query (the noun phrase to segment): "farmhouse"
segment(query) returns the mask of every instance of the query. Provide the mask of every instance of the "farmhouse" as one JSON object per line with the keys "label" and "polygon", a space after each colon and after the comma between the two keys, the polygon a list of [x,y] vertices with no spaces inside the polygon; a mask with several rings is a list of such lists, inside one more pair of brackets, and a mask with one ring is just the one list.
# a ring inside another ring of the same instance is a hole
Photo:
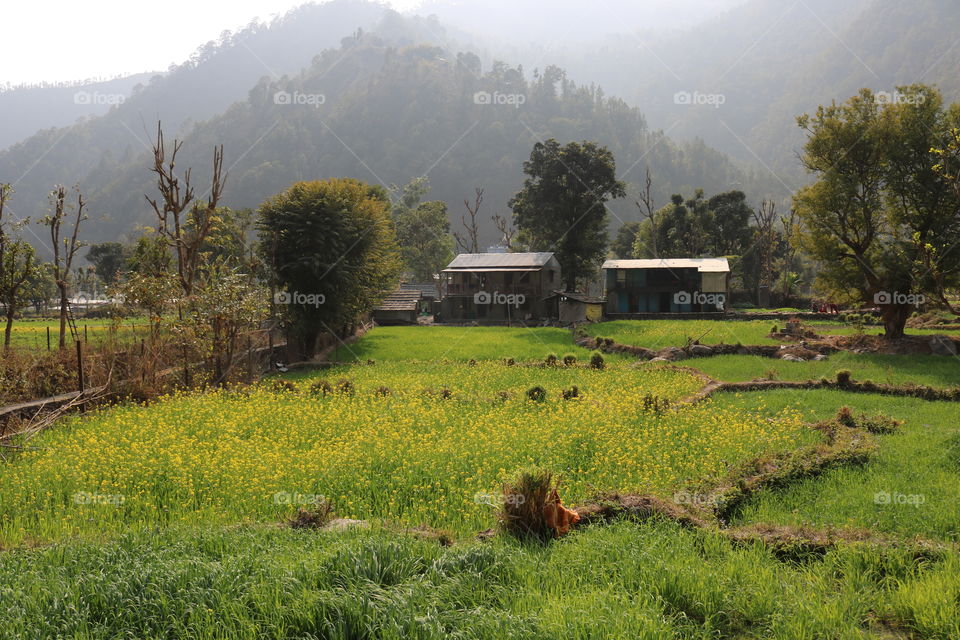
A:
{"label": "farmhouse", "polygon": [[603,265],[606,296],[606,315],[612,317],[625,314],[650,313],[715,313],[724,311],[729,294],[729,265],[726,258],[608,260]]}
{"label": "farmhouse", "polygon": [[441,287],[440,322],[471,320],[498,322],[534,320],[551,316],[547,299],[560,283],[560,266],[553,253],[495,253],[459,254],[442,273]]}

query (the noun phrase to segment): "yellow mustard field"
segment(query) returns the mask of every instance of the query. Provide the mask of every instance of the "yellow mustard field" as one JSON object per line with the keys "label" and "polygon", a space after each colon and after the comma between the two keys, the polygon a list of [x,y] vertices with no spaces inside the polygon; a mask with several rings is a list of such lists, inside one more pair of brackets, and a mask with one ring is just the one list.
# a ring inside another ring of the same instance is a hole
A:
{"label": "yellow mustard field", "polygon": [[[13,545],[73,536],[91,536],[145,526],[207,522],[278,521],[303,508],[331,499],[339,516],[472,531],[493,526],[499,483],[522,466],[543,465],[561,475],[565,500],[574,502],[610,490],[669,493],[690,482],[724,472],[728,465],[766,451],[788,449],[811,437],[794,410],[726,410],[711,402],[663,411],[643,409],[644,396],[675,401],[698,389],[703,381],[686,371],[618,364],[599,370],[584,367],[507,366],[497,361],[471,365],[463,363],[392,363],[343,367],[302,376],[287,390],[263,384],[253,389],[167,397],[149,406],[123,406],[72,421],[31,442],[35,448],[0,466],[0,544]],[[348,379],[347,391],[324,394],[315,387],[321,378],[334,387]],[[544,388],[547,397],[540,403],[525,394],[534,384]],[[575,384],[579,388],[576,400],[561,395]]]}

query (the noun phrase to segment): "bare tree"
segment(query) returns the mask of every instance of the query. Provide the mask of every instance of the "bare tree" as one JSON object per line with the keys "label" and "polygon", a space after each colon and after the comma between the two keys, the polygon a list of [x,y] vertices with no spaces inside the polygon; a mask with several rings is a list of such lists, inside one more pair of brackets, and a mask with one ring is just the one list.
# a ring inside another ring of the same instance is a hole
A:
{"label": "bare tree", "polygon": [[758,307],[767,308],[770,304],[770,292],[772,277],[772,263],[775,240],[775,232],[774,225],[776,218],[776,204],[771,201],[764,200],[759,209],[754,210],[753,215],[757,230],[757,243],[759,254],[758,295]]}
{"label": "bare tree", "polygon": [[509,252],[513,247],[513,240],[517,232],[516,228],[512,224],[512,222],[498,213],[491,217],[495,225],[501,236],[500,243],[508,249]]}
{"label": "bare tree", "polygon": [[645,175],[645,184],[644,188],[635,204],[642,215],[650,221],[651,247],[654,257],[659,258],[656,242],[656,226],[655,215],[656,211],[654,201],[652,194],[652,179],[649,166],[647,165]]}
{"label": "bare tree", "polygon": [[8,184],[0,184],[0,303],[4,304],[6,320],[4,335],[4,351],[10,350],[13,320],[18,310],[26,303],[24,290],[28,281],[34,273],[34,248],[26,242],[11,236],[7,232],[4,216],[6,205],[14,189]]}
{"label": "bare tree", "polygon": [[86,203],[78,187],[74,187],[77,197],[76,214],[69,237],[63,235],[63,224],[71,207],[67,202],[67,189],[62,185],[57,187],[50,193],[51,213],[43,219],[43,223],[49,227],[53,253],[53,275],[59,294],[59,346],[62,350],[65,346],[66,332],[69,310],[70,275],[75,255],[85,244],[77,240],[81,223],[87,219],[84,210]]}
{"label": "bare tree", "polygon": [[454,231],[454,235],[458,248],[465,253],[480,253],[478,236],[479,232],[477,221],[477,217],[483,201],[484,188],[476,188],[474,202],[472,205],[467,199],[463,201],[468,213],[461,216],[461,221],[467,234],[463,236]]}
{"label": "bare tree", "polygon": [[215,147],[213,155],[213,168],[209,195],[205,203],[194,201],[195,195],[191,179],[191,168],[186,169],[181,179],[175,172],[176,157],[183,143],[175,138],[168,162],[162,128],[158,121],[156,141],[153,146],[153,165],[150,170],[157,176],[157,187],[161,196],[161,202],[145,196],[157,216],[160,232],[166,239],[176,258],[178,279],[185,297],[192,296],[202,248],[212,228],[216,209],[221,198],[226,179],[223,169],[223,146]]}

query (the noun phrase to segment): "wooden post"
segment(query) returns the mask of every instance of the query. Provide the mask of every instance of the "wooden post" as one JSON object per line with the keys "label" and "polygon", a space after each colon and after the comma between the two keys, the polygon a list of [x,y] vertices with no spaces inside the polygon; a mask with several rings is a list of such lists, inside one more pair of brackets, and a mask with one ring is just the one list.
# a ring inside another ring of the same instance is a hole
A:
{"label": "wooden post", "polygon": [[255,378],[254,365],[253,349],[253,345],[252,336],[248,334],[248,352],[247,357],[248,363],[248,383],[252,384]]}
{"label": "wooden post", "polygon": [[83,367],[83,357],[82,344],[78,339],[76,342],[77,363],[78,381],[79,391],[81,395],[81,401],[79,407],[81,413],[85,412],[85,405],[82,396],[84,393],[85,387]]}
{"label": "wooden post", "polygon": [[85,323],[84,328],[84,344],[88,343],[88,327]]}
{"label": "wooden post", "polygon": [[50,328],[48,325],[46,328],[47,350],[50,351],[51,349],[51,339]]}
{"label": "wooden post", "polygon": [[272,328],[267,328],[268,340],[268,363],[267,370],[272,371],[274,352],[274,346],[273,341]]}

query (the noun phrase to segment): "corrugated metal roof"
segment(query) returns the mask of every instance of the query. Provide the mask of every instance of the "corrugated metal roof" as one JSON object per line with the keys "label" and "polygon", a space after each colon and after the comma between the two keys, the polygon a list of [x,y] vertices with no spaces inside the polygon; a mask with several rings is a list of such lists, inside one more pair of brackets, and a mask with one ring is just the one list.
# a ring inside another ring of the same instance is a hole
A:
{"label": "corrugated metal roof", "polygon": [[544,267],[553,258],[554,254],[550,252],[531,253],[494,253],[460,254],[448,265],[447,270],[467,270],[475,268],[534,267]]}
{"label": "corrugated metal roof", "polygon": [[467,268],[449,268],[442,271],[442,273],[476,273],[499,272],[535,272],[540,271],[540,268],[508,267],[488,267],[486,268],[471,267]]}
{"label": "corrugated metal roof", "polygon": [[699,272],[730,272],[729,264],[726,258],[680,258],[676,259],[644,259],[622,260],[608,260],[602,265],[602,269],[650,269],[663,268],[674,269],[697,268]]}
{"label": "corrugated metal roof", "polygon": [[386,297],[375,309],[377,311],[415,311],[423,294],[418,290],[396,290]]}

